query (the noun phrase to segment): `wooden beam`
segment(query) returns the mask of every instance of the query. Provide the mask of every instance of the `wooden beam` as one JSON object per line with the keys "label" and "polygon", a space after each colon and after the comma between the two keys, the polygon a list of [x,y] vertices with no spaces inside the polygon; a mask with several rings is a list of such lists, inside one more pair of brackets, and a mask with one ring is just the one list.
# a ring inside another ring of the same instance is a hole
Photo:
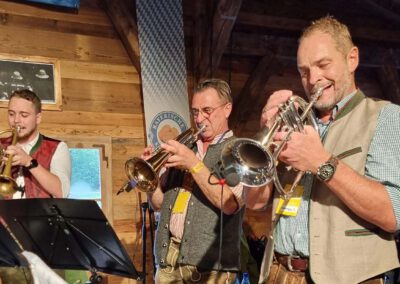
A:
{"label": "wooden beam", "polygon": [[[278,59],[285,62],[296,64],[296,60],[298,43],[298,39],[295,37],[257,34],[252,34],[241,32],[232,32],[232,49],[228,48],[225,53],[226,54],[244,56],[263,56],[272,50]],[[400,47],[396,48],[391,46],[380,46],[379,44],[362,42],[364,43],[356,43],[360,50],[360,68],[377,68],[384,65],[383,59],[385,58],[385,54],[391,53],[393,58],[400,58]],[[394,67],[400,71],[400,62],[393,60],[393,62],[399,62]]]}
{"label": "wooden beam", "polygon": [[213,19],[212,36],[212,67],[211,73],[215,73],[218,68],[220,61],[225,50],[228,45],[234,25],[242,3],[242,0],[220,0],[216,8]]}
{"label": "wooden beam", "polygon": [[206,75],[207,66],[209,66],[211,49],[211,37],[210,24],[211,20],[209,11],[212,10],[212,2],[208,1],[195,1],[194,8],[193,33],[193,62],[194,86]]}
{"label": "wooden beam", "polygon": [[[261,57],[271,51],[275,52],[278,59],[282,61],[295,64],[296,60],[298,43],[298,35],[278,35],[266,32],[260,33],[254,33],[239,31],[233,31],[231,35],[231,42],[232,48],[226,48],[224,54],[225,55],[235,55],[247,57]],[[360,68],[377,68],[384,64],[382,61],[384,54],[391,52],[394,58],[400,58],[400,46],[398,47],[392,44],[384,45],[377,41],[376,42],[371,41],[367,42],[354,42],[360,48]],[[396,68],[400,70],[400,63],[397,63]],[[205,61],[209,64],[209,59]],[[190,35],[185,35],[186,37],[190,37]]]}
{"label": "wooden beam", "polygon": [[[237,23],[244,26],[248,26],[254,28],[259,28],[267,30],[273,30],[276,32],[292,33],[294,35],[299,35],[304,28],[309,25],[310,21],[302,19],[297,19],[291,18],[257,14],[245,12],[242,12],[238,14]],[[354,26],[349,24],[349,28],[352,34],[353,39],[358,40],[376,41],[390,43],[400,44],[400,31],[396,30],[381,29],[372,27],[365,28],[367,27],[360,25]]]}
{"label": "wooden beam", "polygon": [[305,27],[310,23],[303,19],[299,19],[287,18],[280,16],[273,16],[253,13],[245,12],[241,12],[238,17],[237,22],[238,24],[255,27],[267,29],[290,31],[299,32]]}
{"label": "wooden beam", "polygon": [[[228,44],[235,22],[241,6],[242,0],[219,0],[214,9],[213,3],[206,3],[203,1],[197,1],[194,7],[195,11],[194,40],[195,49],[194,54],[194,59],[195,77],[197,81],[201,80],[203,78],[213,76],[218,68],[219,64]],[[207,16],[211,11],[215,11],[213,13],[212,19]]]}
{"label": "wooden beam", "polygon": [[260,98],[264,99],[263,95],[270,76],[282,72],[283,66],[271,51],[262,58],[246,82],[239,96],[234,101],[233,108],[233,112],[230,118],[230,122],[235,122],[233,127],[237,133],[242,133],[245,123],[252,113],[256,112],[264,106],[259,104]]}
{"label": "wooden beam", "polygon": [[130,9],[127,6],[126,1],[122,1],[104,0],[105,6],[106,11],[109,16],[123,43],[128,55],[137,71],[140,75],[140,56],[138,34],[138,30],[136,22],[135,22],[133,13],[130,13]]}

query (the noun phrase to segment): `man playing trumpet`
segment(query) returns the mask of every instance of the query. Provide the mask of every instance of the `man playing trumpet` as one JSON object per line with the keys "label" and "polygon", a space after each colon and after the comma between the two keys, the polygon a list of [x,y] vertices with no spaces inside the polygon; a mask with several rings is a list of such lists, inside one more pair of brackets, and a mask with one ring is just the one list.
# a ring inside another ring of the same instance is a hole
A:
{"label": "man playing trumpet", "polygon": [[[237,272],[240,268],[239,252],[243,210],[242,185],[234,186],[223,185],[223,180],[216,174],[212,175],[212,170],[219,160],[221,151],[226,143],[233,139],[233,134],[228,125],[228,118],[232,109],[232,101],[229,84],[216,78],[201,82],[196,89],[192,100],[191,113],[198,128],[204,127],[199,139],[192,149],[174,140],[170,140],[160,146],[171,154],[165,165],[166,171],[162,174],[160,184],[156,191],[148,195],[150,201],[153,208],[161,213],[156,236],[156,262],[157,266],[156,283],[234,283]],[[146,148],[144,158],[150,155],[150,148]]]}
{"label": "man playing trumpet", "polygon": [[[11,171],[12,175],[11,179],[15,182],[18,189],[13,195],[3,197],[16,199],[23,198],[32,198],[67,197],[69,193],[71,173],[71,163],[69,151],[66,143],[47,137],[39,133],[38,127],[42,119],[42,111],[40,98],[32,91],[26,89],[14,91],[10,97],[8,107],[8,121],[10,128],[16,130],[17,142],[14,146],[11,137],[0,139],[1,146],[5,147],[3,161],[5,163],[11,163],[12,169]],[[0,283],[6,284],[10,283],[32,283],[33,279],[29,269],[22,267],[16,268],[0,268]]]}
{"label": "man playing trumpet", "polygon": [[[266,186],[261,193],[249,191],[248,205],[254,208],[264,205],[271,196],[274,200],[273,214],[276,225],[273,230],[273,240],[271,260],[266,252],[260,277],[260,283],[383,283],[383,273],[400,266],[393,234],[400,228],[400,141],[395,133],[400,131],[400,107],[385,101],[375,101],[365,96],[355,83],[355,72],[359,62],[359,50],[353,43],[347,27],[332,17],[327,16],[312,23],[300,37],[297,55],[297,64],[304,90],[309,97],[316,86],[328,86],[313,107],[318,118],[319,133],[310,126],[306,126],[303,132],[293,132],[279,156],[279,160],[295,169],[306,173],[288,201],[272,191],[273,185]],[[273,93],[268,100],[261,117],[261,125],[270,127],[276,118],[279,106],[294,94],[288,90],[282,90]],[[293,183],[293,174],[283,168],[278,168],[280,181],[284,187]],[[282,131],[275,134],[274,140],[279,143],[286,133]]]}
{"label": "man playing trumpet", "polygon": [[47,137],[39,133],[38,127],[42,119],[41,101],[36,94],[29,90],[18,90],[13,92],[10,98],[8,108],[8,120],[9,126],[13,129],[18,129],[17,134],[17,145],[11,145],[11,137],[0,139],[0,142],[5,149],[4,154],[5,154],[4,161],[7,162],[7,157],[12,157],[12,166],[15,168],[13,177],[16,181],[21,191],[14,193],[14,198],[63,197],[67,197],[69,192],[71,171],[71,163],[69,151],[66,143]]}

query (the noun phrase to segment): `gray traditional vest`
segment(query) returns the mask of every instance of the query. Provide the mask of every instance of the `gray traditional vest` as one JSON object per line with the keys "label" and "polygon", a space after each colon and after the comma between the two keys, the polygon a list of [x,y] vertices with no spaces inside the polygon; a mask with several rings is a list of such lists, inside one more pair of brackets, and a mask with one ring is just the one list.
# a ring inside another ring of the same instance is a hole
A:
{"label": "gray traditional vest", "polygon": [[[399,266],[396,245],[392,235],[380,229],[357,216],[335,195],[321,182],[314,178],[310,206],[309,221],[310,255],[310,273],[314,283],[341,283],[346,284],[357,283],[395,268]],[[375,132],[378,116],[381,110],[388,102],[382,101],[375,101],[358,92],[340,112],[332,123],[324,143],[326,149],[360,174],[364,175],[366,161],[368,150]],[[283,185],[293,182],[293,174],[282,175],[281,181]],[[276,208],[277,195],[274,202]]]}
{"label": "gray traditional vest", "polygon": [[[180,248],[180,253],[177,263],[193,265],[208,270],[215,270],[238,271],[240,268],[240,238],[242,231],[242,223],[244,208],[232,215],[223,215],[223,231],[221,237],[220,234],[220,210],[214,207],[195,183],[191,198],[189,201],[184,231]],[[156,235],[156,263],[162,267],[166,265],[165,261],[170,239],[169,224],[172,210],[179,191],[179,184],[182,179],[182,173],[177,174],[177,170],[175,170],[174,177],[173,185],[165,192],[162,206],[160,219]],[[218,144],[210,145],[203,161],[206,166],[210,169],[220,160],[220,154],[225,144],[230,141],[233,137]],[[218,262],[219,254],[220,237],[222,238],[222,251],[221,263]]]}

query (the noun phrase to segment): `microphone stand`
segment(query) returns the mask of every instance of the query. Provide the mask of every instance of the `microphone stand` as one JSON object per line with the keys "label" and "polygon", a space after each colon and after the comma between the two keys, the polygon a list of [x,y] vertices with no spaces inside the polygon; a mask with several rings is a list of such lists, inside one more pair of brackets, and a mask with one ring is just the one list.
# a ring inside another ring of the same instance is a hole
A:
{"label": "microphone stand", "polygon": [[153,271],[153,277],[155,277],[156,272],[156,268],[154,256],[154,221],[153,219],[154,211],[150,205],[148,209],[149,215],[150,230],[151,244],[152,257]]}
{"label": "microphone stand", "polygon": [[148,208],[149,207],[148,202],[143,202],[141,203],[142,213],[142,267],[143,279],[143,283],[146,283],[146,236],[147,232],[146,223],[146,212]]}
{"label": "microphone stand", "polygon": [[142,213],[142,263],[143,283],[146,283],[146,263],[147,243],[146,245],[147,236],[146,215],[147,210],[149,214],[150,231],[151,243],[152,258],[153,272],[153,276],[155,276],[156,271],[156,267],[155,265],[153,248],[154,246],[154,237],[153,222],[152,213],[154,212],[152,208],[150,207],[148,202],[143,202],[141,203]]}

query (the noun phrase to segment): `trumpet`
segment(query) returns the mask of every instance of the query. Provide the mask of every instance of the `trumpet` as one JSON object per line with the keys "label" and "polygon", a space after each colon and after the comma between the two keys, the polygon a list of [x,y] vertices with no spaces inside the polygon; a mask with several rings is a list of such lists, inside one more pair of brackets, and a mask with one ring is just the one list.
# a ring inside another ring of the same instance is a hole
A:
{"label": "trumpet", "polygon": [[[313,105],[317,102],[324,90],[332,85],[332,83],[315,87],[309,103],[298,96],[293,96],[284,104],[280,105],[278,115],[274,123],[271,128],[265,127],[257,133],[254,139],[246,138],[239,138],[226,145],[222,151],[221,156],[221,162],[223,167],[227,170],[235,171],[238,175],[241,183],[250,187],[256,187],[265,185],[273,181],[278,192],[283,196],[287,198],[294,190],[301,178],[304,172],[299,172],[290,190],[284,190],[277,175],[278,156],[294,131],[298,131],[302,132],[306,124],[312,125],[317,131],[318,129],[315,116],[312,110]],[[278,145],[272,140],[275,134],[279,129],[283,129],[287,131],[286,135]]]}
{"label": "trumpet", "polygon": [[[150,193],[155,191],[159,183],[159,173],[162,167],[167,161],[171,154],[160,147],[155,150],[150,158],[146,160],[138,157],[134,157],[126,161],[125,166],[125,171],[129,179],[129,181],[125,183],[117,193],[117,195],[124,191],[128,192],[135,188],[143,192]],[[205,126],[203,124],[197,132],[190,128],[183,132],[175,138],[175,140],[189,147],[198,140],[199,134],[204,131]]]}
{"label": "trumpet", "polygon": [[[0,198],[3,198],[7,196],[11,196],[16,192],[18,187],[15,180],[12,177],[11,172],[12,164],[12,160],[13,156],[8,154],[6,162],[2,164],[2,170],[0,174]],[[12,140],[11,145],[15,145],[17,143],[18,133],[20,131],[20,127],[18,126],[15,128],[13,128],[2,131],[0,131],[0,135],[5,134],[3,133],[11,132],[12,134]],[[1,149],[2,154],[1,157],[4,156],[4,151],[5,150]]]}

